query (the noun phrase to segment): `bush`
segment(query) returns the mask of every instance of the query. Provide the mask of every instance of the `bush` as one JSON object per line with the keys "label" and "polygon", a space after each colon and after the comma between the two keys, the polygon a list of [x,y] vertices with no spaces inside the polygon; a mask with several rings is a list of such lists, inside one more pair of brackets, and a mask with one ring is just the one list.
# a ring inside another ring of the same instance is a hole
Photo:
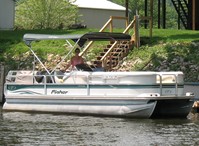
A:
{"label": "bush", "polygon": [[72,5],[66,0],[20,0],[17,2],[16,11],[16,21],[15,23],[17,28],[24,29],[50,29],[48,28],[55,29],[61,29],[66,28],[72,24],[74,24],[76,19],[77,19],[77,7],[73,5]]}

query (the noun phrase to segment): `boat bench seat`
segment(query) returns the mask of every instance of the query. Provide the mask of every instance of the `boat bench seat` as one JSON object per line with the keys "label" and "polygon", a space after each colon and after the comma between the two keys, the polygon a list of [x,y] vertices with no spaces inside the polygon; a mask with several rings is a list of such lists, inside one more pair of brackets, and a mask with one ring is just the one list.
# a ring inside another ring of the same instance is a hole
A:
{"label": "boat bench seat", "polygon": [[34,77],[33,75],[33,71],[17,71],[15,77],[15,83],[30,84],[37,83],[37,82]]}
{"label": "boat bench seat", "polygon": [[60,71],[56,71],[54,74],[54,77],[55,83],[59,83],[70,84],[86,84],[88,83],[88,79],[89,73],[87,72],[78,72],[64,73]]}

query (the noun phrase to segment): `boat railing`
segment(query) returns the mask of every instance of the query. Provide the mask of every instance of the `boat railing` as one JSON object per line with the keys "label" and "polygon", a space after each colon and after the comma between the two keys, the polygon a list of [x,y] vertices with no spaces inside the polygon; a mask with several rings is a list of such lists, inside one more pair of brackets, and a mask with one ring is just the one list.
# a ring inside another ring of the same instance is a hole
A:
{"label": "boat railing", "polygon": [[[174,81],[173,79],[175,86],[175,94],[177,97],[178,93],[178,75],[176,74],[166,74],[166,76],[170,75],[168,76],[173,76],[174,77]],[[163,75],[161,74],[156,75],[159,76],[160,92],[161,97],[163,94],[163,84],[167,84],[168,83],[163,83]]]}
{"label": "boat railing", "polygon": [[90,90],[89,89],[90,85],[110,85],[108,84],[115,85],[159,85],[159,93],[161,96],[164,95],[163,90],[165,90],[164,85],[170,85],[175,86],[175,90],[174,93],[177,97],[178,93],[179,95],[178,90],[179,86],[184,82],[179,79],[179,74],[168,74],[170,73],[162,74],[127,74],[117,73],[111,74],[111,72],[102,72],[104,73],[96,72],[78,72],[74,71],[73,73],[68,73],[61,75],[45,75],[27,74],[17,75],[17,72],[12,72],[12,74],[8,74],[6,78],[6,84],[14,84],[35,85],[43,85],[44,90],[44,94],[47,94],[47,89],[48,85],[79,85],[86,85],[89,94]]}

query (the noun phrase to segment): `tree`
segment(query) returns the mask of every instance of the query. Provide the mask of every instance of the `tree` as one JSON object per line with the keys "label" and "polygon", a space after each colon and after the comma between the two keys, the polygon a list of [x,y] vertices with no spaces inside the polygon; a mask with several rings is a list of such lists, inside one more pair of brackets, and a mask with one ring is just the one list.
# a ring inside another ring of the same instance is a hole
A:
{"label": "tree", "polygon": [[[172,2],[171,4],[171,0],[167,0],[166,3],[166,24],[167,28],[177,28],[177,13],[174,8]],[[145,10],[145,0],[128,0],[129,4],[130,16],[129,16],[131,21],[136,13],[141,16],[144,16]],[[158,2],[157,0],[153,0],[153,26],[155,29],[158,25]],[[125,0],[113,0],[111,1],[121,5],[125,6]],[[149,4],[150,0],[148,0],[148,10],[150,10],[150,8]],[[147,13],[149,13],[148,11]],[[162,16],[162,13],[161,14]]]}
{"label": "tree", "polygon": [[72,24],[74,24],[78,16],[77,15],[77,7],[71,4],[70,3],[69,1],[65,0],[18,0],[16,6],[16,27],[27,29],[42,29],[53,28],[51,29],[60,28],[65,28]]}

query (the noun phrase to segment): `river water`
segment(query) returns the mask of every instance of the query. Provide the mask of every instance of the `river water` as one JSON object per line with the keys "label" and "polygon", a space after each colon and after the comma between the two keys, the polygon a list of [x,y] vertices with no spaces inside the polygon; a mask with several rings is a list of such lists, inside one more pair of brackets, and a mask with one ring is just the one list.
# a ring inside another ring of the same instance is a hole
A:
{"label": "river water", "polygon": [[5,146],[13,146],[11,145],[20,146],[44,146],[48,145],[49,146],[199,146],[199,114],[189,114],[188,119],[125,119],[121,118],[101,117],[71,115],[42,114],[37,113],[3,112],[0,109],[0,145]]}

